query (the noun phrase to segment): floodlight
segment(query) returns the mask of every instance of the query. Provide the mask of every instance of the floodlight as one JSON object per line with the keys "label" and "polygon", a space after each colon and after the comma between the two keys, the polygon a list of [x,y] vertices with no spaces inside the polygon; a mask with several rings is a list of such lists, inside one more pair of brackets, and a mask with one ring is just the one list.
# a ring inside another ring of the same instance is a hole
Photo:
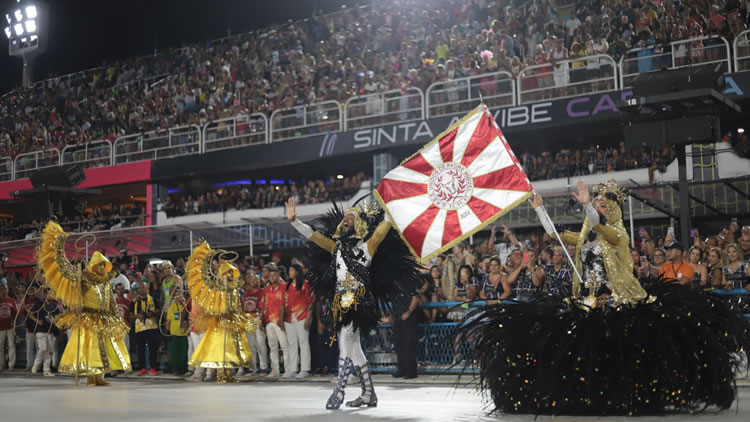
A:
{"label": "floodlight", "polygon": [[30,40],[31,41],[33,42],[34,41],[38,39],[38,36],[36,35],[31,35]]}
{"label": "floodlight", "polygon": [[22,35],[24,33],[24,29],[22,24],[20,23],[18,23],[14,25],[15,34],[18,36]]}
{"label": "floodlight", "polygon": [[37,8],[35,5],[31,5],[31,6],[26,7],[25,12],[26,10],[26,17],[29,19],[33,19],[37,17]]}
{"label": "floodlight", "polygon": [[25,37],[23,38],[21,38],[21,43],[26,43],[28,39]]}
{"label": "floodlight", "polygon": [[29,32],[36,32],[37,28],[36,22],[34,19],[30,19],[24,22],[26,31]]}
{"label": "floodlight", "polygon": [[16,10],[14,13],[16,21],[19,22],[21,22],[23,19],[23,15],[21,11],[22,10]]}
{"label": "floodlight", "polygon": [[9,37],[9,40],[11,36],[11,32],[10,27],[5,27],[5,33],[8,39]]}
{"label": "floodlight", "polygon": [[13,23],[12,22],[10,15],[6,13],[6,19],[8,23],[9,24]]}

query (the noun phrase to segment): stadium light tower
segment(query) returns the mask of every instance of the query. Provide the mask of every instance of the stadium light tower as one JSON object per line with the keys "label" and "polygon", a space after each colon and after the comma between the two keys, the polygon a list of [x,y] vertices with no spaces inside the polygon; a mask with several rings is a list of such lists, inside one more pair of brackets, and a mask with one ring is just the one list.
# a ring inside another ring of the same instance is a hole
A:
{"label": "stadium light tower", "polygon": [[31,85],[33,77],[33,59],[46,51],[48,38],[47,29],[48,8],[43,2],[27,0],[17,0],[17,5],[5,14],[6,24],[5,33],[9,41],[9,55],[22,57],[23,63],[23,86],[27,87]]}

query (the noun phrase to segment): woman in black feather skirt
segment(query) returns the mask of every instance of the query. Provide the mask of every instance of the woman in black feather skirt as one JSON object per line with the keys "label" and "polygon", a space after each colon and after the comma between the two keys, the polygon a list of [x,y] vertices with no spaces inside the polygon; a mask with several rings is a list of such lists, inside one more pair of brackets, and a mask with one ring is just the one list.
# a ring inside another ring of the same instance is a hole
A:
{"label": "woman in black feather skirt", "polygon": [[[643,286],[633,277],[628,235],[623,225],[621,206],[627,194],[611,181],[594,188],[595,197],[591,200],[586,186],[579,182],[578,193],[574,195],[584,207],[586,216],[580,233],[565,232],[560,235],[562,242],[576,245],[573,296],[566,298],[540,296],[530,303],[497,304],[484,307],[468,315],[457,336],[473,343],[473,364],[479,367],[481,388],[490,394],[496,410],[501,412],[555,415],[648,415],[687,411],[694,412],[710,407],[728,408],[736,398],[735,373],[750,344],[750,325],[746,319],[714,295],[696,292],[688,287],[654,281]],[[542,206],[542,198],[537,194],[530,202],[537,211],[546,231],[554,236],[555,232]]]}
{"label": "woman in black feather skirt", "polygon": [[345,212],[335,206],[323,217],[314,222],[315,229],[297,219],[294,201],[290,198],[286,205],[287,218],[295,229],[319,247],[310,249],[308,277],[317,301],[325,301],[330,304],[334,336],[338,336],[339,352],[338,381],[326,404],[326,409],[338,409],[343,402],[347,378],[353,366],[361,381],[362,393],[359,397],[345,404],[350,407],[377,407],[377,397],[374,391],[369,366],[361,346],[360,331],[368,332],[377,326],[381,309],[393,309],[394,315],[400,315],[421,284],[421,276],[416,262],[384,216],[384,212],[375,206],[350,208]]}

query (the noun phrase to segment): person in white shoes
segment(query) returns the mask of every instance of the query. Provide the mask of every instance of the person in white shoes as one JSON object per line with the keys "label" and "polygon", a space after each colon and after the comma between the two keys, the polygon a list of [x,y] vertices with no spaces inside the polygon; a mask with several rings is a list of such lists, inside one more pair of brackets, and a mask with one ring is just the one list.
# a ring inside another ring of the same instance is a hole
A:
{"label": "person in white shoes", "polygon": [[[248,270],[248,287],[245,291],[242,298],[243,308],[245,312],[261,320],[262,320],[265,309],[265,295],[263,287],[261,285],[261,279],[255,274]],[[268,348],[266,342],[266,337],[265,328],[262,323],[254,333],[247,332],[247,338],[253,354],[254,362],[258,362],[260,371],[264,373],[268,370]],[[257,371],[253,370],[248,374],[249,376]],[[239,370],[244,372],[244,367]]]}
{"label": "person in white shoes", "polygon": [[284,323],[286,283],[282,282],[279,275],[278,268],[274,265],[266,265],[270,275],[270,284],[264,289],[265,293],[266,311],[264,317],[266,330],[270,351],[271,371],[267,376],[274,377],[280,376],[279,359],[279,348],[283,354],[285,371],[284,378],[290,378],[294,376],[290,359],[286,334],[284,330],[285,326]]}
{"label": "person in white shoes", "polygon": [[48,288],[40,288],[38,292],[38,301],[31,309],[28,314],[27,327],[34,333],[37,347],[37,352],[32,369],[32,374],[37,374],[41,367],[45,376],[52,376],[51,367],[55,342],[55,337],[59,332],[57,327],[51,322],[59,311],[56,302],[47,300]]}
{"label": "person in white shoes", "polygon": [[311,356],[309,340],[309,331],[312,320],[312,306],[314,302],[310,285],[305,279],[302,267],[297,264],[292,264],[289,269],[289,281],[286,286],[285,323],[291,366],[291,371],[295,371],[300,366],[300,371],[295,377],[299,379],[306,378],[311,368]]}

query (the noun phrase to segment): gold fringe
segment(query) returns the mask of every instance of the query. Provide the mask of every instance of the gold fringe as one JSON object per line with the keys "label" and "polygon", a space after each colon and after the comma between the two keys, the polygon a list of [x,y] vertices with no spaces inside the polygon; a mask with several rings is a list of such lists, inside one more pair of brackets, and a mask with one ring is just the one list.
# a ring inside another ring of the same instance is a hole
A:
{"label": "gold fringe", "polygon": [[89,312],[84,310],[79,314],[70,310],[58,316],[55,321],[55,324],[62,329],[78,329],[80,324],[80,329],[86,331],[92,332],[100,338],[123,338],[129,333],[129,328],[119,315],[101,312]]}

